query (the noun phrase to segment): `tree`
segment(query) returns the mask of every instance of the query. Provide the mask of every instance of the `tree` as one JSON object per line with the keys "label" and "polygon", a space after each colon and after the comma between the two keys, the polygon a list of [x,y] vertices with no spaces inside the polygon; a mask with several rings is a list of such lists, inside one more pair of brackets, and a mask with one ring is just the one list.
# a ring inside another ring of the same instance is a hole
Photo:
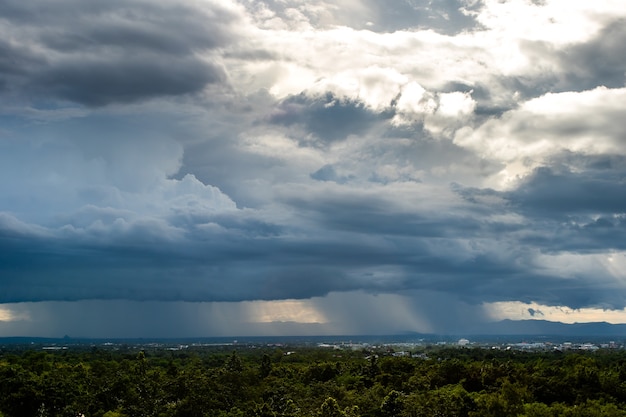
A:
{"label": "tree", "polygon": [[261,378],[265,378],[269,376],[272,370],[272,364],[270,356],[268,354],[264,354],[261,359],[260,369],[259,370],[260,376]]}
{"label": "tree", "polygon": [[332,397],[328,397],[323,403],[320,408],[319,415],[321,417],[346,417],[345,413],[341,410],[338,404],[337,400]]}
{"label": "tree", "polygon": [[232,372],[238,373],[243,371],[243,365],[241,359],[237,353],[236,351],[233,351],[231,355],[226,362],[225,367],[227,371]]}
{"label": "tree", "polygon": [[392,390],[383,400],[380,407],[380,411],[384,417],[396,417],[400,415],[404,407],[404,402],[402,396],[402,394],[395,390]]}

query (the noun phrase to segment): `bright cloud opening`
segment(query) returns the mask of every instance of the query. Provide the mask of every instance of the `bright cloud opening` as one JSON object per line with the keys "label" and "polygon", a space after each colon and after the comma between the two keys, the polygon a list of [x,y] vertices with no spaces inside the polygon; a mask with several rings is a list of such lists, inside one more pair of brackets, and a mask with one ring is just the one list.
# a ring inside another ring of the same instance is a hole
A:
{"label": "bright cloud opening", "polygon": [[309,300],[282,300],[278,301],[259,301],[245,302],[245,308],[249,315],[252,322],[264,323],[277,322],[317,323],[326,323],[327,319],[322,312],[317,309]]}
{"label": "bright cloud opening", "polygon": [[515,301],[511,302],[503,302],[485,303],[483,307],[488,316],[494,321],[507,319],[512,320],[527,320],[532,319],[566,323],[568,324],[579,323],[606,322],[614,324],[626,323],[626,309],[615,310],[596,308],[585,308],[575,309],[565,306],[552,306],[542,305],[534,302],[528,303]]}
{"label": "bright cloud opening", "polygon": [[0,309],[0,322],[4,322],[25,321],[30,320],[30,316],[24,312],[19,312],[3,305]]}

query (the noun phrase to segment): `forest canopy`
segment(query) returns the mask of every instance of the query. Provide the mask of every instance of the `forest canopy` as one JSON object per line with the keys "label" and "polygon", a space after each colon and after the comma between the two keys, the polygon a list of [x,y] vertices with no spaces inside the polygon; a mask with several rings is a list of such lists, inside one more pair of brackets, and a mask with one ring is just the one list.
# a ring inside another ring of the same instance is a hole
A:
{"label": "forest canopy", "polygon": [[227,417],[294,417],[315,416],[326,417],[513,416],[528,417],[557,416],[626,416],[626,353],[621,350],[570,353],[502,351],[473,348],[447,348],[425,347],[402,356],[395,355],[392,349],[337,350],[307,347],[286,351],[284,347],[237,347],[230,346],[179,350],[126,348],[106,349],[98,347],[53,351],[4,349],[0,355],[0,417],[38,416],[135,417],[143,416],[168,417],[206,416]]}

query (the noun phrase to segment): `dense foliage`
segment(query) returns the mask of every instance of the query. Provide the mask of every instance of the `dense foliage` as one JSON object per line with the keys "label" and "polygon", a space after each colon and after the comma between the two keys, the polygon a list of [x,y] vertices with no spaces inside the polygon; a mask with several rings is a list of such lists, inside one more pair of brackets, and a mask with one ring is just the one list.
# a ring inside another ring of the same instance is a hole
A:
{"label": "dense foliage", "polygon": [[626,416],[626,353],[618,351],[555,353],[537,353],[472,349],[422,349],[418,355],[400,357],[387,350],[338,350],[315,348],[294,348],[295,352],[286,352],[276,347],[231,347],[225,348],[193,348],[177,351],[161,349],[74,349],[52,352],[33,350],[0,352],[0,416],[11,417],[47,416],[128,417],[150,416],[289,417],[305,416],[342,417],[499,416],[541,417],[556,416]]}

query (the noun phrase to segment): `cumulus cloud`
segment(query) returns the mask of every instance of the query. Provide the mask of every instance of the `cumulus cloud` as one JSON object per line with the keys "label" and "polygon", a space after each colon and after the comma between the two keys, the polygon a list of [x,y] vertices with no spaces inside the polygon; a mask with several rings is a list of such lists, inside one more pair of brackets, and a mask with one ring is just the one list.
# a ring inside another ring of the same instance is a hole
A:
{"label": "cumulus cloud", "polygon": [[586,154],[610,154],[623,155],[624,149],[620,138],[624,133],[621,125],[614,121],[623,116],[624,108],[620,104],[626,90],[599,87],[593,90],[578,92],[550,93],[525,102],[518,108],[507,112],[500,117],[491,119],[474,129],[468,127],[460,129],[455,133],[454,143],[460,146],[469,148],[489,159],[499,160],[507,165],[494,179],[494,186],[502,187],[545,162],[553,155],[566,151]]}

